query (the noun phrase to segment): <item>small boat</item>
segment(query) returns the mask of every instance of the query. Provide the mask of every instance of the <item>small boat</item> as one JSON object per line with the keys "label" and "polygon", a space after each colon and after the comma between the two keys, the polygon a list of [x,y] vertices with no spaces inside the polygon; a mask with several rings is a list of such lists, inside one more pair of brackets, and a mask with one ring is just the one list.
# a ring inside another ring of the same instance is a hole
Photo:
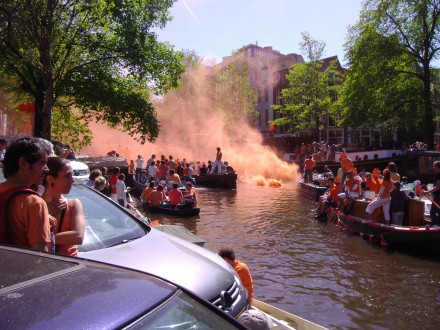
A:
{"label": "small boat", "polygon": [[310,198],[311,198],[315,201],[319,201],[319,197],[321,197],[328,189],[328,188],[325,181],[317,180],[314,176],[314,180],[310,183],[306,183],[301,180],[300,183],[301,189],[304,195],[305,195]]}
{"label": "small boat", "polygon": [[148,187],[148,183],[144,183],[144,184],[137,181],[136,180],[134,174],[133,177],[133,181],[132,179],[133,187],[136,193],[140,196],[144,190],[144,189]]}
{"label": "small boat", "polygon": [[262,311],[272,319],[273,327],[275,329],[283,329],[289,330],[293,329],[304,330],[325,330],[326,328],[319,325],[310,321],[293,314],[287,312],[271,305],[255,299],[252,302],[253,308]]}
{"label": "small boat", "polygon": [[179,208],[172,208],[168,205],[164,205],[162,206],[158,206],[154,207],[150,206],[147,206],[147,211],[148,209],[150,213],[159,213],[171,215],[181,217],[188,217],[195,216],[199,215],[200,211],[200,208],[195,207]]}
{"label": "small boat", "polygon": [[370,239],[371,241],[380,243],[381,245],[399,248],[407,248],[437,251],[440,247],[440,226],[430,227],[430,221],[426,216],[424,201],[410,198],[407,203],[403,226],[383,223],[383,214],[379,213],[371,217],[365,213],[365,209],[369,202],[368,200],[355,200],[350,214],[345,214],[339,211],[338,216],[339,224],[361,235]]}
{"label": "small boat", "polygon": [[232,189],[236,189],[237,185],[237,175],[235,171],[231,172],[225,173],[216,174],[218,173],[210,174],[194,175],[192,176],[195,180],[197,186],[209,187],[209,188]]}

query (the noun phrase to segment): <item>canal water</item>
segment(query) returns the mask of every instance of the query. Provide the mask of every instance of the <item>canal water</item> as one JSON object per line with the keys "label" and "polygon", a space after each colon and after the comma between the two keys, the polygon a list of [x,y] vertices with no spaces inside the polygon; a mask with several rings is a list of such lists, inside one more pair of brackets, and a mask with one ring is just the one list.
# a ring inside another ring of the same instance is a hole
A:
{"label": "canal water", "polygon": [[224,247],[233,247],[239,259],[250,267],[254,279],[255,297],[290,312],[332,329],[440,329],[440,261],[418,255],[414,256],[395,251],[387,251],[341,229],[332,224],[319,222],[309,213],[315,206],[314,202],[301,195],[298,183],[287,183],[278,188],[238,182],[237,190],[232,191],[198,188],[199,206],[203,209],[197,218],[181,219],[158,215],[150,216],[164,224],[180,224],[207,240],[205,247],[215,252]]}

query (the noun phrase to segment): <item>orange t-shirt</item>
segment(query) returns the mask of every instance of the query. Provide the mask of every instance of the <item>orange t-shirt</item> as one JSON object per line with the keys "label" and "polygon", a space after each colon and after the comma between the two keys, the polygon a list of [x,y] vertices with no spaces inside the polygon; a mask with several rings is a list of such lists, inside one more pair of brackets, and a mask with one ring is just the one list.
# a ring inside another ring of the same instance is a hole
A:
{"label": "orange t-shirt", "polygon": [[380,190],[381,186],[380,183],[375,183],[377,182],[372,179],[367,179],[365,182],[367,188],[370,190],[375,192],[375,194],[378,194]]}
{"label": "orange t-shirt", "polygon": [[361,192],[361,183],[359,179],[355,178],[354,177],[353,181],[347,179],[345,183],[345,184],[348,188],[348,191],[351,192],[356,192],[360,194]]}
{"label": "orange t-shirt", "polygon": [[382,184],[382,188],[383,187],[385,188],[381,196],[381,198],[388,198],[390,197],[390,193],[393,188],[393,181],[391,180],[383,180]]}
{"label": "orange t-shirt", "polygon": [[[61,228],[61,232],[64,232],[72,230],[71,212],[73,203],[73,199],[67,199],[67,205]],[[77,256],[78,252],[78,246],[76,245],[59,245],[58,248],[57,253],[64,255],[71,256]],[[57,217],[57,224],[55,227],[55,234],[58,233],[58,223],[60,215],[58,216]]]}
{"label": "orange t-shirt", "polygon": [[312,159],[307,159],[304,161],[305,169],[308,170],[313,170],[315,166],[315,161]]}
{"label": "orange t-shirt", "polygon": [[346,173],[353,169],[353,163],[351,159],[350,158],[346,158],[341,160],[341,166],[342,168],[344,173]]}
{"label": "orange t-shirt", "polygon": [[149,201],[151,206],[159,206],[161,205],[163,200],[163,196],[161,191],[156,190],[152,192],[148,200]]}
{"label": "orange t-shirt", "polygon": [[339,201],[339,194],[343,192],[342,190],[342,186],[340,185],[334,185],[331,189],[328,197],[335,203]]}
{"label": "orange t-shirt", "polygon": [[146,188],[145,188],[142,193],[141,199],[146,202],[148,201],[152,193],[155,189],[150,187]]}
{"label": "orange t-shirt", "polygon": [[[45,243],[48,245],[51,243],[50,226],[49,212],[48,211],[47,205],[43,199],[37,195],[26,193],[20,193],[9,200],[6,212],[8,236],[12,244],[21,247],[30,248],[34,245]],[[0,185],[0,193],[1,193],[15,186],[4,183]]]}
{"label": "orange t-shirt", "polygon": [[254,296],[253,281],[250,271],[247,265],[241,262],[237,259],[236,260],[234,266],[234,268],[237,273],[238,274],[243,285],[246,289],[248,293],[248,297],[250,302],[252,300]]}

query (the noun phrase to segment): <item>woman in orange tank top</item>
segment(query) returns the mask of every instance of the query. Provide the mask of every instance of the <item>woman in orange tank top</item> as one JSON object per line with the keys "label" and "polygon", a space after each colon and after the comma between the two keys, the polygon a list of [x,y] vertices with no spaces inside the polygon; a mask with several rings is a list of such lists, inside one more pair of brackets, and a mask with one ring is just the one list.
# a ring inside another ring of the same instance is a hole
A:
{"label": "woman in orange tank top", "polygon": [[82,205],[78,199],[67,199],[61,194],[68,194],[74,182],[73,175],[73,171],[69,161],[58,157],[49,157],[47,164],[49,171],[46,176],[44,181],[45,191],[42,196],[48,206],[50,214],[57,219],[55,231],[55,242],[57,246],[57,253],[72,256],[77,256],[78,250],[77,245],[82,244],[84,238],[85,222]]}

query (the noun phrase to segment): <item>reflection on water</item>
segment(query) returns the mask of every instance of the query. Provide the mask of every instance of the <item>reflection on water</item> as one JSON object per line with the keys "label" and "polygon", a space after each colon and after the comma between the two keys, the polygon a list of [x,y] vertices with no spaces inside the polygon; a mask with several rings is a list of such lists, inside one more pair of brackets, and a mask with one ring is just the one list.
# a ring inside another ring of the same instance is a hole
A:
{"label": "reflection on water", "polygon": [[317,222],[309,213],[315,204],[301,195],[299,187],[294,183],[284,185],[280,188],[240,183],[236,191],[228,191],[208,189],[198,189],[201,211],[198,218],[179,219],[154,215],[153,219],[160,219],[162,223],[182,224],[188,229],[207,240],[205,247],[215,252],[223,247],[230,246],[234,248],[239,259],[248,264],[254,277],[255,297],[330,328],[394,329],[407,328],[440,329],[440,263],[395,252],[388,252],[356,236],[352,236],[331,224]]}

